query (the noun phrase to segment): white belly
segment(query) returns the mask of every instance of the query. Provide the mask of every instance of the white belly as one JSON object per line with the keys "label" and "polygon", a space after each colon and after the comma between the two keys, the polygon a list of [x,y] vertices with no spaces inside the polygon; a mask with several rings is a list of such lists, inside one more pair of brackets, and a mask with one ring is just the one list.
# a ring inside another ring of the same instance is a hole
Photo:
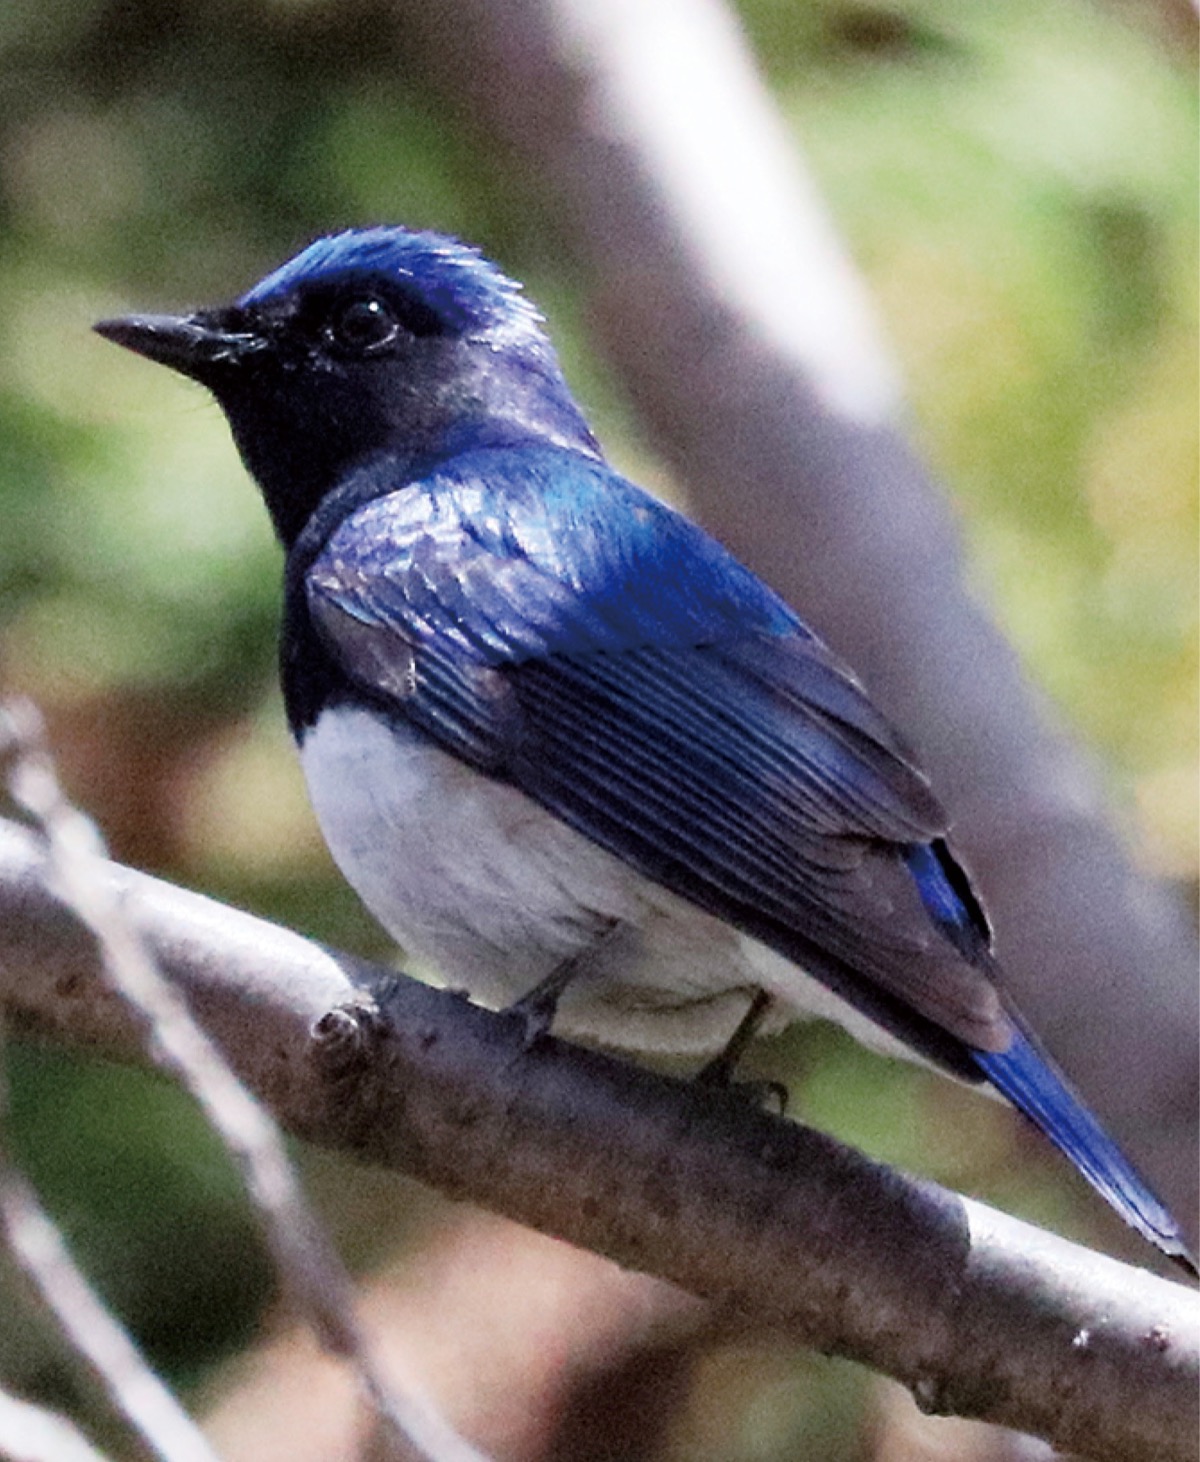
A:
{"label": "white belly", "polygon": [[[412,954],[430,962],[450,985],[464,987],[485,1003],[500,1008],[527,992],[567,957],[578,957],[582,971],[561,1000],[555,1031],[617,1048],[700,1055],[721,1049],[757,988],[776,996],[774,1029],[804,1014],[836,1019],[867,1043],[895,1054],[908,1054],[898,1043],[784,958],[645,878],[516,791],[471,769],[418,732],[358,708],[325,711],[302,743],[301,759],[314,809],[335,861],[375,917]],[[602,939],[615,920],[620,932]]]}

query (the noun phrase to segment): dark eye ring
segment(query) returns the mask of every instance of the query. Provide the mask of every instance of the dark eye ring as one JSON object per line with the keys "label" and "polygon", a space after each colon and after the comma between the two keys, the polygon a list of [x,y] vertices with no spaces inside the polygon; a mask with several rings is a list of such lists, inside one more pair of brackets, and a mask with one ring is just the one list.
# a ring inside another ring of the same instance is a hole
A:
{"label": "dark eye ring", "polygon": [[363,296],[352,300],[340,307],[329,322],[326,333],[331,343],[342,350],[357,354],[367,354],[381,349],[394,340],[400,329],[399,322],[389,305],[377,296]]}

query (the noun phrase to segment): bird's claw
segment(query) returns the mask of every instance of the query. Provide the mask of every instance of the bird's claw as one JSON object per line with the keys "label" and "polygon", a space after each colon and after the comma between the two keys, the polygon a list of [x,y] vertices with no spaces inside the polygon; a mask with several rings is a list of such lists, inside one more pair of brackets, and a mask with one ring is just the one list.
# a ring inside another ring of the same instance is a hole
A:
{"label": "bird's claw", "polygon": [[557,1009],[557,994],[536,988],[506,1007],[505,1013],[520,1020],[524,1027],[522,1042],[523,1049],[528,1052],[549,1035]]}
{"label": "bird's claw", "polygon": [[693,1079],[697,1084],[713,1089],[723,1090],[756,1108],[768,1110],[774,1105],[779,1116],[786,1115],[790,1092],[784,1083],[767,1079],[732,1080],[732,1064],[726,1061],[723,1053],[700,1070]]}

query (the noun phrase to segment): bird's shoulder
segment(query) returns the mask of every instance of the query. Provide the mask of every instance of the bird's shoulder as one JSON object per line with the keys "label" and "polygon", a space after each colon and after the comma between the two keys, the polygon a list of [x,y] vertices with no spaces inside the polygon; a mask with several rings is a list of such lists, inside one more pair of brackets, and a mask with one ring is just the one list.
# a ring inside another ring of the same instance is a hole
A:
{"label": "bird's shoulder", "polygon": [[774,737],[815,716],[856,760],[865,758],[900,778],[932,827],[943,819],[905,743],[848,667],[775,593],[704,530],[594,457],[542,445],[462,453],[392,487],[378,465],[364,492],[351,484],[348,509],[321,536],[319,551],[308,553],[300,591],[306,613],[350,672],[400,691],[396,678],[411,660],[437,661],[496,705],[500,686],[485,671],[601,655],[609,675],[638,674],[642,656],[674,654],[676,671],[696,677],[696,699],[721,699]]}
{"label": "bird's shoulder", "polygon": [[463,452],[352,507],[328,533],[304,570],[304,593],[317,614],[340,610],[365,623],[386,623],[424,643],[438,638],[471,659],[495,665],[548,656],[626,650],[642,645],[683,646],[711,643],[750,631],[809,636],[789,607],[700,528],[587,453],[532,444]]}
{"label": "bird's shoulder", "polygon": [[552,724],[573,714],[583,693],[578,679],[604,689],[603,716],[614,732],[670,743],[693,760],[706,736],[748,738],[788,765],[801,755],[805,780],[855,780],[870,790],[863,808],[838,795],[829,824],[907,840],[943,831],[944,815],[909,749],[846,665],[765,585],[703,530],[593,457],[545,447],[462,453],[344,513],[305,568],[303,607],[327,651],[359,689],[418,719],[431,719],[438,737],[492,765],[509,756],[519,731],[539,727],[541,742]]}

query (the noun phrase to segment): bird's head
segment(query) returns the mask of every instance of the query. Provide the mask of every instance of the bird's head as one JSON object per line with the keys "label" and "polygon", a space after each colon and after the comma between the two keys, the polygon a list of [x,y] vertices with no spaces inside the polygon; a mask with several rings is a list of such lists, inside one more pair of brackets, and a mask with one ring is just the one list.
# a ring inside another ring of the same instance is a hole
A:
{"label": "bird's head", "polygon": [[322,498],[356,465],[382,452],[396,458],[402,468],[470,447],[534,437],[594,453],[596,445],[567,388],[538,313],[514,283],[477,251],[444,235],[380,226],[319,239],[228,306],[176,316],[132,316],[98,323],[99,334],[203,383],[223,407],[244,460],[260,485],[280,537],[290,546]]}

